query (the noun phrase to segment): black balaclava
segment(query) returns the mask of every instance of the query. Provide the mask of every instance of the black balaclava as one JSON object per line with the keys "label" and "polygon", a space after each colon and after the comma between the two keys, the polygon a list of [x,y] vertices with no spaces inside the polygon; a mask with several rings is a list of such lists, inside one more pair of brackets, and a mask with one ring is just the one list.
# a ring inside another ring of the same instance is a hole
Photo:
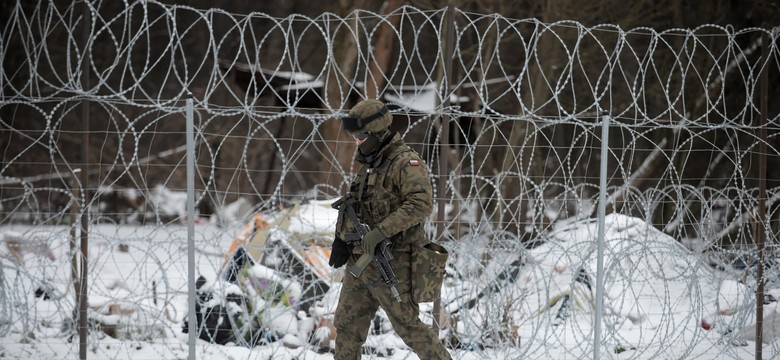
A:
{"label": "black balaclava", "polygon": [[380,149],[381,149],[388,143],[391,138],[391,133],[388,129],[384,129],[380,131],[373,133],[369,133],[369,135],[363,143],[358,146],[359,150],[361,154],[366,159],[367,163],[372,163]]}

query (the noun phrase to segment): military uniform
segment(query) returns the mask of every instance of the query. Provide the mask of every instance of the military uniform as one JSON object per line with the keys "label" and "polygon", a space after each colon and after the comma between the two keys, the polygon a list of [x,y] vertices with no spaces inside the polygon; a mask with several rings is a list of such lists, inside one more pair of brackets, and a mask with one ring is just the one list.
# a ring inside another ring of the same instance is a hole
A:
{"label": "military uniform", "polygon": [[[354,239],[355,227],[344,211],[346,206],[353,206],[360,221],[366,223],[392,242],[392,253],[394,257],[391,266],[398,280],[396,287],[401,301],[396,300],[390,288],[380,281],[380,272],[373,266],[368,266],[357,278],[348,271],[345,275],[335,316],[336,340],[335,359],[360,359],[371,321],[380,306],[384,309],[395,331],[417,354],[421,359],[452,359],[433,330],[419,319],[419,307],[412,297],[411,285],[412,252],[429,242],[425,236],[423,226],[432,209],[432,188],[430,178],[421,158],[416,152],[405,144],[398,134],[389,135],[390,116],[384,104],[375,100],[367,100],[355,106],[349,115],[358,116],[358,124],[351,127],[344,123],[345,130],[352,133],[368,129],[376,137],[373,151],[361,148],[357,159],[362,165],[340,209],[331,265],[339,267],[346,261],[347,269],[352,268],[364,250],[358,245],[348,244],[343,239]],[[348,251],[348,255],[341,260],[334,260],[335,253]],[[360,118],[369,120],[361,125]],[[381,114],[371,119],[372,114]]]}

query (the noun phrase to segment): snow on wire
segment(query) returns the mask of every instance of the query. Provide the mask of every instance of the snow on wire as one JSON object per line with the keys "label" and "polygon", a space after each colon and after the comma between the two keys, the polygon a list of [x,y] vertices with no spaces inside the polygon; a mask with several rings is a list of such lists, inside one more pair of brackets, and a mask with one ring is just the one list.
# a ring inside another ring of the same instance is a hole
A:
{"label": "snow on wire", "polygon": [[[343,193],[355,170],[353,142],[340,132],[338,119],[358,100],[372,94],[387,102],[394,116],[393,128],[425,159],[445,213],[434,213],[426,227],[432,239],[451,250],[452,259],[442,293],[441,314],[433,315],[434,304],[421,304],[424,321],[438,320],[442,337],[455,358],[589,358],[593,351],[596,217],[601,160],[608,164],[603,336],[605,356],[629,359],[680,358],[754,358],[757,288],[764,286],[764,355],[778,356],[777,213],[780,188],[772,178],[762,198],[755,162],[764,155],[771,166],[777,163],[778,114],[762,113],[759,95],[763,69],[777,77],[777,30],[706,25],[693,29],[625,29],[609,24],[587,27],[571,20],[552,23],[455,10],[455,15],[403,6],[386,15],[360,10],[341,17],[331,13],[277,17],[258,12],[247,14],[146,1],[57,3],[17,1],[6,8],[10,16],[1,35],[0,145],[4,149],[0,180],[0,352],[12,357],[70,357],[78,353],[72,263],[81,215],[89,218],[89,313],[91,350],[101,358],[181,358],[187,353],[184,326],[187,308],[184,99],[191,92],[195,100],[197,247],[199,305],[217,328],[236,332],[202,331],[197,356],[211,358],[332,358],[332,319],[342,274],[321,266],[336,222],[328,203]],[[366,354],[402,359],[410,354],[379,312],[366,345]],[[253,261],[236,272],[233,283],[224,278],[237,239],[262,239],[245,250]],[[609,156],[601,159],[600,118],[610,118]],[[82,106],[89,106],[88,130],[83,127]],[[450,25],[454,34],[451,49],[444,39]],[[378,41],[392,44],[390,52],[380,53]],[[758,227],[765,228],[765,243],[759,246]],[[76,170],[88,172],[84,184]]]}

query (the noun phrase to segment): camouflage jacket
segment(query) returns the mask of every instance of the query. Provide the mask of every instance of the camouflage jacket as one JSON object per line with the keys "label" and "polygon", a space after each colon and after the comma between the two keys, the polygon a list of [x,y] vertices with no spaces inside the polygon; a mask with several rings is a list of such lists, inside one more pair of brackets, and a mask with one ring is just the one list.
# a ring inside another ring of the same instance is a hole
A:
{"label": "camouflage jacket", "polygon": [[415,244],[422,245],[428,243],[423,228],[425,222],[432,210],[432,186],[428,172],[420,156],[403,142],[397,132],[388,144],[381,149],[373,163],[366,163],[366,159],[359,154],[358,159],[363,165],[350,186],[350,191],[346,197],[350,200],[340,209],[335,236],[346,240],[346,234],[355,231],[354,226],[346,214],[344,207],[352,204],[361,222],[377,228],[392,241],[394,250],[409,249],[405,245]]}

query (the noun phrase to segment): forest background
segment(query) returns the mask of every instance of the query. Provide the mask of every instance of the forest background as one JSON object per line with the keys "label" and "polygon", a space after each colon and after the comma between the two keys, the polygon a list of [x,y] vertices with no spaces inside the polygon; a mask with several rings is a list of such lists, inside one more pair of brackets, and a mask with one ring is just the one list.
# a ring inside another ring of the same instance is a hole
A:
{"label": "forest background", "polygon": [[[236,2],[228,0],[200,1],[161,1],[200,9],[217,8],[229,14],[262,13],[282,19],[293,15],[313,19],[329,13],[344,17],[358,9],[381,14],[391,13],[408,4],[423,11],[439,10],[451,4],[466,13],[496,14],[515,19],[534,19],[547,24],[568,20],[590,27],[609,23],[624,30],[647,28],[657,32],[692,29],[708,23],[734,31],[755,27],[769,28],[780,23],[780,4],[770,0],[726,1],[643,0],[627,3],[617,0],[430,1],[373,0]],[[296,173],[280,183],[284,175],[278,148],[291,150],[302,146],[316,124],[291,118],[267,123],[268,137],[253,139],[228,134],[248,134],[253,123],[241,112],[203,128],[209,142],[220,150],[210,166],[216,168],[213,187],[200,203],[202,214],[249,195],[251,203],[269,206],[299,198],[300,194],[324,183],[320,190],[334,196],[344,191],[346,177],[333,171],[334,167],[349,169],[354,150],[335,117],[320,123],[321,140],[307,145]],[[52,163],[47,148],[31,146],[29,138],[39,138],[49,126],[38,110],[10,104],[0,107],[1,127],[18,131],[2,131],[3,165],[22,152],[25,160],[3,168],[2,176],[26,179],[67,171],[60,164],[93,164],[90,178],[119,187],[136,188],[137,176],[116,176],[125,170],[112,164],[118,151],[131,158],[135,150],[147,160],[141,180],[148,189],[159,183],[183,190],[185,183],[183,166],[169,174],[170,166],[180,161],[180,157],[160,155],[175,149],[183,150],[184,121],[157,121],[143,106],[122,107],[125,118],[138,119],[139,129],[145,122],[154,123],[154,136],[141,138],[139,144],[119,143],[109,114],[93,106],[89,125],[88,160],[84,161],[81,114],[77,111],[63,111],[57,145],[61,158]],[[245,71],[254,57],[237,54],[240,42],[256,51],[263,46],[256,58],[278,70],[314,74],[329,60],[350,78],[359,54],[346,30],[338,33],[331,53],[318,36],[301,36],[296,45],[297,58],[292,62],[285,60],[288,37],[269,35],[261,45],[235,36],[233,17],[213,14],[213,28],[193,27],[187,34],[185,47],[205,50],[212,36],[222,44],[217,57],[193,60],[193,64],[166,64],[150,68],[139,86],[159,100],[176,98],[182,90],[176,81],[164,81],[172,66],[210,69],[222,61],[225,85],[205,95],[212,73],[194,73],[190,89],[195,98],[223,108],[240,106],[247,97],[263,115],[281,110],[278,96],[264,91],[269,87],[247,80],[254,75]],[[527,121],[505,121],[497,126],[503,137],[468,138],[486,123],[478,117],[457,119],[450,136],[453,143],[475,141],[476,158],[487,160],[483,167],[458,170],[489,178],[500,172],[525,174],[530,179],[554,180],[563,174],[553,171],[562,164],[550,163],[548,154],[570,146],[578,127],[560,123],[531,134]],[[744,167],[747,188],[756,187],[756,159],[746,158],[744,163],[708,168],[713,154],[700,149],[725,148],[740,134],[714,131],[695,139],[668,127],[649,131],[644,141],[680,151],[680,144],[690,143],[689,150],[670,164],[659,160],[643,170],[647,175],[629,185],[641,189],[664,186],[652,174],[667,171],[664,167],[673,166],[684,183],[717,187],[719,179],[728,179],[738,166]],[[424,51],[440,41],[435,32],[407,33],[403,36],[414,36],[421,60],[408,66],[409,76],[401,78],[372,77],[362,93],[351,94],[343,104],[337,94],[345,88],[342,79],[328,79],[334,72],[319,74],[327,82],[313,102],[295,104],[301,112],[325,112],[321,99],[330,99],[327,108],[345,110],[364,97],[378,97],[389,81],[393,86],[418,85],[441,80],[442,75],[426,73],[420,65],[436,63],[437,51]],[[590,99],[593,94],[553,94],[545,82],[563,71],[555,65],[567,62],[566,49],[552,41],[540,41],[536,54],[548,63],[526,70],[532,98],[559,98],[534,109],[534,117],[555,117],[561,114],[558,104],[574,104],[576,99]],[[490,44],[496,41],[495,24],[483,21],[470,24],[475,30],[464,33],[458,45],[463,63],[490,58],[492,52],[510,44]],[[30,79],[24,54],[14,51],[24,45],[21,37],[10,37],[3,60],[7,83],[22,90]],[[374,74],[390,73],[391,59],[401,45],[385,27],[377,26],[373,38]],[[511,77],[524,71],[525,62],[502,58],[501,63],[464,75],[462,66],[452,68],[452,79],[480,80]],[[140,63],[166,53],[168,35],[167,23],[151,24],[148,37],[130,57]],[[684,110],[693,119],[706,113],[709,124],[733,119],[728,107],[745,102],[745,92],[725,93],[723,119],[717,119],[707,103],[690,98]],[[76,33],[29,34],[46,40],[50,60],[69,53],[78,42]],[[669,83],[644,84],[646,108],[667,110]],[[436,135],[419,127],[410,131],[406,139],[429,160],[436,152],[428,146]],[[517,116],[527,111],[513,96],[493,100],[490,111]],[[55,192],[39,203],[38,213],[57,213],[67,206],[70,197]],[[94,51],[112,40],[106,35],[93,40],[91,57],[99,69],[114,60],[115,53]],[[710,68],[712,59],[695,57],[679,83],[702,80],[695,61],[702,61],[702,68]],[[475,89],[464,86],[457,92],[468,100],[458,105],[465,111],[483,111],[478,96],[469,96]],[[54,61],[49,65],[35,68],[41,78],[56,78],[58,72],[77,65]],[[124,1],[102,1],[95,6],[106,19],[124,10]],[[780,185],[780,159],[770,157],[767,176],[769,189]],[[517,179],[509,178],[499,187],[503,198],[517,197],[522,189]],[[596,162],[582,161],[589,165],[569,175],[592,180],[598,178]],[[181,30],[198,22],[199,13],[182,11],[176,15]],[[129,80],[119,70],[96,95]],[[62,178],[54,177],[38,181],[36,187],[63,188]],[[0,3],[0,18],[10,18],[17,9],[15,2]],[[255,37],[276,26],[260,17],[254,25]],[[757,49],[757,36],[744,36],[736,40],[745,49]],[[528,213],[529,202],[514,203],[507,216]],[[671,52],[654,55],[655,63],[673,62],[680,55]],[[770,98],[776,98],[780,74],[770,72]],[[563,43],[577,37],[578,28],[556,32]],[[581,46],[579,60],[587,65],[589,52],[598,53],[598,47]],[[572,89],[590,89],[587,78],[572,77]],[[672,210],[660,210],[652,223],[667,224]],[[289,21],[292,32],[306,33],[307,22]],[[105,202],[119,207],[125,200],[109,198],[117,194],[104,193]],[[518,162],[518,151],[528,151],[529,135],[536,147]],[[11,197],[23,190],[5,185],[0,191]],[[233,175],[236,168],[247,169],[249,182]],[[395,128],[404,132],[412,121],[396,120]],[[525,231],[513,221],[504,225],[512,233]],[[36,2],[20,2],[22,11],[34,11]],[[778,114],[780,102],[769,102],[769,114]],[[613,98],[616,109],[634,99]],[[648,156],[653,145],[633,144]],[[200,145],[198,159],[209,159],[207,149]],[[527,219],[540,224],[533,232],[546,228],[545,219]],[[644,163],[643,155],[632,158],[635,168]],[[70,1],[51,1],[54,6],[66,8]],[[755,121],[754,114],[738,115],[746,122]],[[620,148],[626,139],[614,139],[610,145]],[[584,158],[595,159],[594,151],[583,151]],[[720,40],[707,38],[705,27],[701,42]],[[149,12],[162,12],[162,7],[148,7]],[[39,104],[44,110],[61,105]],[[455,164],[459,155],[453,155],[450,164]],[[741,81],[737,75],[725,81]],[[757,57],[760,50],[747,55]]]}

